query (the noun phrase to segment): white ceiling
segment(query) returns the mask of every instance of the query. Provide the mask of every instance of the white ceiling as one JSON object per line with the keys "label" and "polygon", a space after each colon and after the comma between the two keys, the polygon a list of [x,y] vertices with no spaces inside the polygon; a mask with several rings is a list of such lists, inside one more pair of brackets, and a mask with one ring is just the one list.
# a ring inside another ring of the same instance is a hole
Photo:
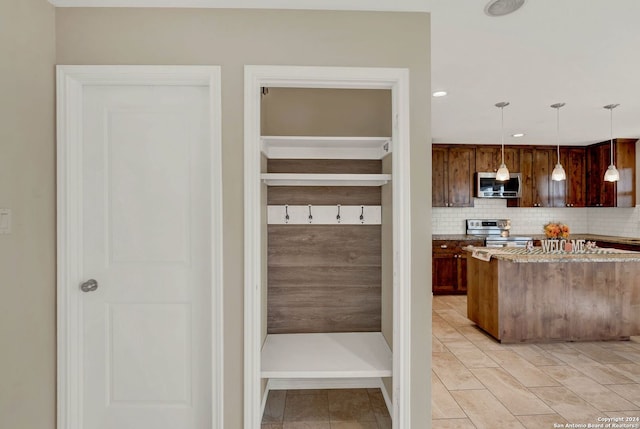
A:
{"label": "white ceiling", "polygon": [[[556,111],[548,106],[557,102],[567,103],[560,111],[561,144],[576,145],[607,140],[610,134],[610,115],[602,106],[613,103],[621,104],[614,112],[614,137],[640,137],[640,0],[528,0],[520,10],[504,17],[488,17],[483,12],[488,0],[432,0],[432,90],[445,89],[450,95],[440,98],[432,98],[432,134],[434,142],[471,143],[500,143],[500,110],[493,105],[497,102],[508,101],[512,104],[504,109],[505,144],[556,144]],[[510,135],[520,131],[526,133],[526,137],[514,138]]]}
{"label": "white ceiling", "polygon": [[[493,105],[500,101],[508,101],[512,104],[505,108],[505,144],[556,144],[556,111],[548,106],[563,101],[567,105],[561,109],[561,144],[580,145],[609,139],[609,112],[601,107],[613,103],[621,104],[614,112],[614,136],[640,138],[640,0],[528,0],[521,9],[510,15],[495,18],[484,15],[484,7],[489,0],[48,0],[56,6],[145,7],[187,7],[364,10],[431,11],[432,31],[432,90],[445,89],[450,93],[447,97],[432,99],[432,134],[434,142],[471,143],[500,143],[500,110]],[[518,139],[510,137],[514,132],[525,132],[526,136]]]}

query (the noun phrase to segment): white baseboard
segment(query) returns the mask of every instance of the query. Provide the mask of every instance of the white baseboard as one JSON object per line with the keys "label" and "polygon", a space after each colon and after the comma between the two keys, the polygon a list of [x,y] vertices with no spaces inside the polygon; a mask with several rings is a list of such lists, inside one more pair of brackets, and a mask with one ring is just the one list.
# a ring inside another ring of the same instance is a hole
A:
{"label": "white baseboard", "polygon": [[297,379],[286,379],[269,379],[262,399],[261,408],[261,415],[263,415],[265,410],[267,397],[270,390],[288,390],[311,389],[345,389],[368,388],[380,388],[388,410],[390,415],[393,416],[393,407],[391,399],[387,390],[381,378],[339,378]]}

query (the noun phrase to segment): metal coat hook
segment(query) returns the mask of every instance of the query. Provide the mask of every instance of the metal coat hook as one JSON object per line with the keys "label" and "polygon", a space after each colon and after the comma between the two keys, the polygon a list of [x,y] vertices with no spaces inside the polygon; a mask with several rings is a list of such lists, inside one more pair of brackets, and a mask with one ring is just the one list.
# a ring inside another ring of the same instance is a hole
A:
{"label": "metal coat hook", "polygon": [[311,211],[311,204],[308,205],[309,214],[308,219],[309,223],[312,223],[313,217]]}
{"label": "metal coat hook", "polygon": [[339,203],[337,206],[337,214],[336,218],[338,224],[339,223],[341,222],[340,210],[340,206],[341,207]]}
{"label": "metal coat hook", "polygon": [[290,219],[290,217],[288,213],[288,205],[285,205],[285,224],[288,224]]}
{"label": "metal coat hook", "polygon": [[361,213],[359,218],[362,224],[363,222],[364,224],[364,206],[361,206]]}

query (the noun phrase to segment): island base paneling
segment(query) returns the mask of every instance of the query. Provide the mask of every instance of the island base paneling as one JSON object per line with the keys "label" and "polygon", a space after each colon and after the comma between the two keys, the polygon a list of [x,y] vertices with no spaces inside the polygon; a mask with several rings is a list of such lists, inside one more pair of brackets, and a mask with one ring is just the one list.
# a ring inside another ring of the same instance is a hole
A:
{"label": "island base paneling", "polygon": [[527,342],[625,340],[634,335],[640,335],[640,262],[551,262],[519,263],[493,259],[488,262],[469,257],[468,264],[468,318],[502,343]]}

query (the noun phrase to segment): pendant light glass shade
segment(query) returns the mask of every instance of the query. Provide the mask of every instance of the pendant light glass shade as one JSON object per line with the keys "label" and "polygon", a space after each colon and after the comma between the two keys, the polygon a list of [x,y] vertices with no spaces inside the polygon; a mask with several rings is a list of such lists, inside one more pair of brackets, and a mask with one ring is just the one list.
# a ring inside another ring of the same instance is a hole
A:
{"label": "pendant light glass shade", "polygon": [[603,107],[610,111],[610,150],[611,163],[606,171],[604,176],[604,180],[610,182],[614,182],[619,181],[620,177],[619,173],[615,165],[614,161],[613,138],[613,109],[620,105],[618,104],[611,104]]}
{"label": "pendant light glass shade", "polygon": [[620,177],[619,173],[616,167],[612,163],[607,169],[604,176],[604,180],[610,182],[614,182],[619,181]]}
{"label": "pendant light glass shade", "polygon": [[501,163],[496,173],[496,181],[506,181],[510,179],[510,174],[508,169],[504,161],[504,108],[510,104],[509,102],[500,102],[495,104],[495,106],[501,109]]}
{"label": "pendant light glass shade", "polygon": [[559,143],[560,139],[559,134],[560,136],[560,117],[559,112],[561,107],[563,107],[566,103],[555,103],[549,107],[551,107],[557,110],[557,163],[551,175],[551,179],[554,181],[561,181],[566,180],[566,174],[564,169],[560,161]]}
{"label": "pendant light glass shade", "polygon": [[496,173],[496,180],[499,181],[508,181],[510,178],[510,173],[506,165],[505,163],[501,164]]}
{"label": "pendant light glass shade", "polygon": [[563,167],[560,163],[557,163],[552,173],[551,177],[553,181],[561,181],[566,180],[566,173]]}

